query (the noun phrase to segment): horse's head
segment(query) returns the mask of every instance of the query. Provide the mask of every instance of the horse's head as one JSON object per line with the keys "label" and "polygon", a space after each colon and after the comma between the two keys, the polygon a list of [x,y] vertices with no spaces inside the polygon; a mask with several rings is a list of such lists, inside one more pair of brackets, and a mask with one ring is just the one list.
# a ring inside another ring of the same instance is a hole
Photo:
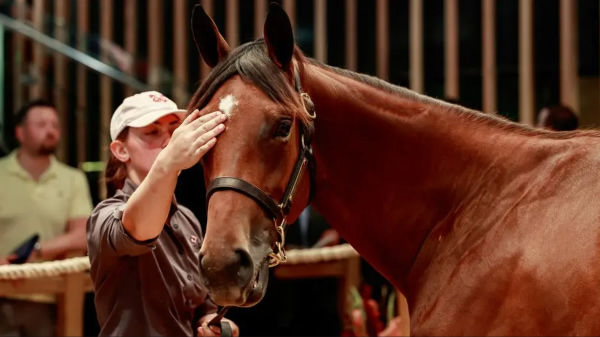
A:
{"label": "horse's head", "polygon": [[201,253],[201,269],[211,297],[217,304],[233,306],[250,306],[259,302],[264,295],[268,279],[268,268],[285,257],[281,245],[284,238],[281,224],[295,219],[308,202],[310,190],[310,180],[307,165],[311,156],[310,142],[313,128],[314,110],[307,95],[301,94],[299,52],[295,52],[292,29],[286,13],[276,5],[272,5],[264,26],[264,38],[241,46],[231,51],[212,20],[199,6],[195,8],[192,21],[194,36],[199,51],[207,64],[213,68],[190,102],[190,109],[199,108],[204,113],[220,110],[228,114],[227,129],[219,138],[217,145],[202,159],[207,187],[207,227]]}

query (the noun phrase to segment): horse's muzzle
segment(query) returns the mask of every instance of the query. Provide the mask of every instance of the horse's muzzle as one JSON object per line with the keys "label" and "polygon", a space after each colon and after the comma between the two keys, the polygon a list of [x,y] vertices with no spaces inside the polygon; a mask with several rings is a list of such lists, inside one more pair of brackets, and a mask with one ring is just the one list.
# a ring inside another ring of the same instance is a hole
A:
{"label": "horse's muzzle", "polygon": [[218,305],[233,305],[238,306],[245,303],[248,291],[254,286],[256,276],[253,263],[250,255],[245,249],[235,249],[229,252],[218,256],[201,254],[200,259],[200,269],[211,297]]}

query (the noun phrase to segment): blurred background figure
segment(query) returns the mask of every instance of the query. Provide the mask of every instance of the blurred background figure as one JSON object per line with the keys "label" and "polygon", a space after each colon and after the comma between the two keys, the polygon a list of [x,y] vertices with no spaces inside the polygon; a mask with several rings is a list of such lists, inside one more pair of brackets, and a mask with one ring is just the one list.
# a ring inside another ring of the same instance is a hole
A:
{"label": "blurred background figure", "polygon": [[558,131],[568,131],[577,129],[579,125],[578,116],[569,108],[562,105],[556,105],[554,106],[549,106],[542,108],[539,112],[536,125],[538,127]]}
{"label": "blurred background figure", "polygon": [[[0,232],[0,264],[14,263],[19,257],[14,254],[15,250],[33,236],[38,235],[39,239],[30,255],[21,257],[23,262],[59,259],[76,252],[82,255],[86,249],[86,222],[92,207],[88,184],[83,172],[59,162],[53,155],[60,140],[60,131],[57,111],[51,103],[41,100],[35,100],[21,108],[16,116],[15,136],[20,146],[0,160]],[[38,294],[0,298],[0,335],[23,336],[29,335],[46,336],[55,335],[55,296]]]}

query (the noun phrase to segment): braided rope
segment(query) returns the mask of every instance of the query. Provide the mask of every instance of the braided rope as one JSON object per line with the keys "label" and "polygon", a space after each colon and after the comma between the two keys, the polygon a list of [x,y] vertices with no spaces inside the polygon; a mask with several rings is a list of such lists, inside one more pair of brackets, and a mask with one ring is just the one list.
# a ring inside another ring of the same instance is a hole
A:
{"label": "braided rope", "polygon": [[319,262],[343,259],[360,255],[350,244],[340,244],[334,246],[318,248],[300,249],[291,249],[287,251],[287,259],[286,264],[314,263]]}
{"label": "braided rope", "polygon": [[0,266],[0,280],[13,280],[27,278],[31,278],[51,276],[56,276],[65,274],[81,272],[89,270],[90,266],[89,258],[86,256],[81,257],[76,257],[63,260],[48,261],[36,263],[14,264],[4,265]]}
{"label": "braided rope", "polygon": [[[0,266],[0,280],[14,280],[19,279],[52,276],[88,271],[90,267],[89,258],[86,256],[62,260],[48,261],[36,263],[14,264],[4,265]],[[341,244],[336,246],[319,248],[301,249],[292,249],[287,251],[287,264],[313,263],[325,261],[344,259],[350,257],[358,256],[358,253],[348,244]]]}

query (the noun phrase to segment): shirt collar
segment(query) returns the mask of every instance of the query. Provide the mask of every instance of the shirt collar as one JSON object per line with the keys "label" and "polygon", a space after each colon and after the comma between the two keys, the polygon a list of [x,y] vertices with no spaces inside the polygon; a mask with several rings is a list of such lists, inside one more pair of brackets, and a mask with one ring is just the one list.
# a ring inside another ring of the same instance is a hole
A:
{"label": "shirt collar", "polygon": [[[32,179],[31,175],[21,165],[18,160],[17,156],[20,149],[19,147],[11,152],[8,156],[8,170],[12,173],[22,178],[27,179]],[[57,165],[57,161],[54,155],[50,155],[50,164],[44,173],[40,177],[39,181],[44,181],[57,175]]]}

